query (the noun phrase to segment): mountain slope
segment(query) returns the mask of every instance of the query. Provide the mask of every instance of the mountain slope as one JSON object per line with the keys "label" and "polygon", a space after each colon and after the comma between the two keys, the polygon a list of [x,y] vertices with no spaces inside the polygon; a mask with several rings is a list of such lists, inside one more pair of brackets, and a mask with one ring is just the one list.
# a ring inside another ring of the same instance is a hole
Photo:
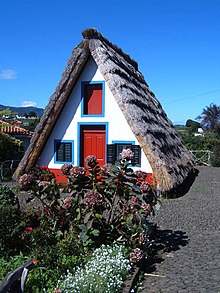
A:
{"label": "mountain slope", "polygon": [[27,116],[30,112],[35,112],[37,116],[42,116],[43,114],[44,109],[30,106],[31,107],[17,107],[7,106],[0,104],[0,111],[5,109],[9,109],[13,112],[18,113],[20,115],[24,115],[26,112]]}

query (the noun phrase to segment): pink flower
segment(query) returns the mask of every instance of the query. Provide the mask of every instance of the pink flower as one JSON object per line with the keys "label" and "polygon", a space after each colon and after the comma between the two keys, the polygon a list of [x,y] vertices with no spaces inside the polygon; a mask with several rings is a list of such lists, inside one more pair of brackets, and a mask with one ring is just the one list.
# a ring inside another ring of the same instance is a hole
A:
{"label": "pink flower", "polygon": [[39,188],[40,186],[47,187],[50,185],[50,182],[46,181],[40,181],[38,184]]}
{"label": "pink flower", "polygon": [[120,153],[122,160],[131,160],[133,158],[134,154],[131,150],[132,149],[127,148],[129,149],[123,149],[122,153]]}
{"label": "pink flower", "polygon": [[145,193],[149,192],[151,188],[149,184],[150,183],[145,182],[142,182],[140,186],[141,191]]}
{"label": "pink flower", "polygon": [[75,166],[71,168],[69,173],[70,175],[71,176],[75,178],[76,178],[80,176],[84,176],[86,172],[86,169],[82,167]]}
{"label": "pink flower", "polygon": [[110,173],[111,169],[110,164],[106,164],[101,167],[101,172],[100,172],[102,176],[108,176]]}
{"label": "pink flower", "polygon": [[25,188],[29,186],[33,181],[33,176],[28,174],[25,174],[21,176],[19,180],[19,184],[21,188]]}
{"label": "pink flower", "polygon": [[137,206],[139,203],[138,197],[136,196],[131,196],[129,203],[130,201],[130,211],[131,213],[135,213],[137,210]]}
{"label": "pink flower", "polygon": [[130,252],[130,262],[134,264],[136,264],[140,262],[143,258],[143,251],[139,248],[135,248],[131,254]]}
{"label": "pink flower", "polygon": [[92,208],[102,205],[103,202],[102,195],[97,192],[91,191],[90,191],[86,193],[84,199],[84,204],[85,204],[87,208]]}
{"label": "pink flower", "polygon": [[138,181],[144,181],[146,179],[147,175],[147,173],[140,170],[135,171],[135,174],[138,179]]}
{"label": "pink flower", "polygon": [[151,205],[149,203],[143,202],[141,205],[141,207],[144,211],[145,216],[147,216],[151,213],[152,209]]}
{"label": "pink flower", "polygon": [[144,245],[147,241],[148,240],[145,234],[141,233],[140,233],[137,240],[138,240],[138,244],[140,245]]}
{"label": "pink flower", "polygon": [[73,165],[71,164],[65,164],[61,167],[61,171],[63,175],[69,175],[69,172],[72,167],[73,169]]}
{"label": "pink flower", "polygon": [[96,156],[92,155],[88,155],[90,156],[87,156],[85,160],[86,164],[87,165],[91,167],[94,167],[96,164],[97,160]]}
{"label": "pink flower", "polygon": [[64,209],[67,209],[71,207],[73,199],[72,201],[72,197],[67,197],[64,201]]}

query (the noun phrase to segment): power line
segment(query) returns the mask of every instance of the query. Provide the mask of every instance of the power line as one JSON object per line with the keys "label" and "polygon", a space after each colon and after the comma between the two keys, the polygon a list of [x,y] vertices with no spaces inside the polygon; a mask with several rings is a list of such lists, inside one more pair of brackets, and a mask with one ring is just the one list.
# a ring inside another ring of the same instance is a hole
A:
{"label": "power line", "polygon": [[215,89],[217,90],[202,93],[200,94],[195,95],[186,97],[184,98],[177,99],[172,101],[164,102],[166,104],[177,102],[193,98],[205,95],[212,93],[214,93],[220,91],[220,89]]}

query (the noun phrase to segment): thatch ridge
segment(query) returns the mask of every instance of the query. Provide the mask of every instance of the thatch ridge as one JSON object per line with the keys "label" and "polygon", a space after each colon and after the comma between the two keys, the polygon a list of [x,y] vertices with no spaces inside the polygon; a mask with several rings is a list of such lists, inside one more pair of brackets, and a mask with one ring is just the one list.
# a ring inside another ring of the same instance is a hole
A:
{"label": "thatch ridge", "polygon": [[90,55],[97,64],[119,106],[138,141],[149,161],[152,167],[155,178],[158,184],[158,188],[162,191],[170,190],[183,182],[186,178],[193,168],[193,163],[192,156],[187,150],[164,111],[160,103],[150,89],[142,74],[138,69],[137,62],[115,45],[110,42],[95,29],[89,29],[82,32],[84,39],[73,51],[61,80],[50,100],[50,101],[38,126],[34,137],[31,142],[29,149],[16,172],[15,177],[19,177],[17,173],[34,165],[44,145],[52,130],[54,125],[62,110],[68,97],[88,59]]}

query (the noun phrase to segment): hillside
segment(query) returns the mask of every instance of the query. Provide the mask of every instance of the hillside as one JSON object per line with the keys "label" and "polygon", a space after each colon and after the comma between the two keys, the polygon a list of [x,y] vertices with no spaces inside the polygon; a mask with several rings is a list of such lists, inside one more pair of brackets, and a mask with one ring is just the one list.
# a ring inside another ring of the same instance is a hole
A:
{"label": "hillside", "polygon": [[26,112],[27,116],[30,112],[35,112],[37,116],[42,116],[43,114],[44,109],[35,107],[16,107],[1,105],[0,103],[0,111],[5,109],[9,109],[13,112],[18,113],[20,115],[24,115]]}

